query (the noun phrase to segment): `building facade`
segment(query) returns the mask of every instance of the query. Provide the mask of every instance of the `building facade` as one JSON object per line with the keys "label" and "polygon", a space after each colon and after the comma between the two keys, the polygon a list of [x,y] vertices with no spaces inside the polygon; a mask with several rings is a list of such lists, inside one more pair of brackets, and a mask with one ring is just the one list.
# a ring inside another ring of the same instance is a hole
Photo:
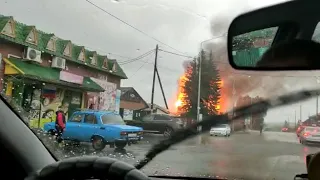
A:
{"label": "building facade", "polygon": [[71,114],[78,108],[91,108],[107,110],[111,109],[116,110],[116,95],[120,96],[119,91],[121,79],[127,79],[126,75],[115,59],[110,59],[106,56],[100,55],[97,52],[88,50],[83,46],[74,44],[69,40],[62,39],[54,35],[37,30],[35,26],[29,26],[16,21],[12,17],[0,16],[0,73],[2,94],[12,98],[17,104],[22,106],[30,114],[29,121],[36,122],[39,127],[42,122],[54,119],[55,112],[60,105],[64,108],[67,115]]}

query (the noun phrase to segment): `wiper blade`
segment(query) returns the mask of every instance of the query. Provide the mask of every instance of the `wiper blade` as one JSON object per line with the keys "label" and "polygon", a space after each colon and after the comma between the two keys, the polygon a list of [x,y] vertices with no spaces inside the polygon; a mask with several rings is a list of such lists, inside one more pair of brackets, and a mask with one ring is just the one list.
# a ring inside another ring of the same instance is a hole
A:
{"label": "wiper blade", "polygon": [[[169,138],[161,141],[150,149],[145,156],[145,158],[138,162],[135,166],[137,169],[141,169],[160,153],[166,150],[171,146],[180,142],[196,135],[200,134],[196,129],[200,126],[204,126],[209,127],[227,123],[230,121],[251,115],[261,114],[266,110],[282,106],[291,104],[317,96],[320,92],[320,88],[315,90],[308,90],[300,91],[286,95],[279,96],[275,98],[271,98],[267,100],[263,100],[259,102],[254,103],[250,105],[235,109],[233,113],[237,115],[230,119],[226,118],[226,116],[229,112],[225,114],[221,115],[214,115],[206,118],[202,121],[195,124],[183,130],[179,130],[176,132]],[[206,131],[202,131],[202,133]]]}
{"label": "wiper blade", "polygon": [[181,176],[165,176],[155,175],[151,175],[148,177],[163,179],[176,179],[191,180],[224,180],[227,178],[222,179],[224,178],[215,178],[214,176],[210,177],[197,177]]}

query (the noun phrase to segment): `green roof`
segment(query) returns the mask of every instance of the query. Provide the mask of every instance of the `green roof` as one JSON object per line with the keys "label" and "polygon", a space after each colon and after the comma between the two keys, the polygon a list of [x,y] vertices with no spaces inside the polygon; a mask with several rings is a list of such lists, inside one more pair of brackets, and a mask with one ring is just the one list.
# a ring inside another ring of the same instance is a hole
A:
{"label": "green roof", "polygon": [[28,61],[24,61],[20,59],[12,58],[8,59],[5,59],[6,63],[13,66],[16,69],[20,72],[23,76],[24,77],[37,80],[44,82],[67,86],[74,88],[79,88],[87,91],[94,92],[103,92],[104,90],[103,88],[90,79],[90,77],[84,77],[82,86],[80,85],[63,81],[60,80],[60,70],[53,68],[41,66],[42,65],[32,63]]}
{"label": "green roof", "polygon": [[[36,29],[36,27],[23,24],[19,22],[13,20],[11,16],[4,16],[0,15],[0,32],[3,29],[10,19],[12,19],[14,23],[15,30],[15,37],[10,37],[1,33],[0,34],[0,38],[5,39],[12,42],[33,48],[52,55],[64,58],[70,61],[87,66],[94,70],[98,70],[110,74],[120,77],[122,79],[127,79],[127,77],[123,70],[120,66],[116,60],[108,60],[107,56],[99,55],[98,56],[96,65],[91,64],[92,55],[94,51],[90,51],[85,48],[85,61],[78,60],[79,53],[84,46],[72,44],[72,53],[70,57],[62,55],[67,44],[72,41],[62,39],[57,37],[56,44],[56,50],[57,51],[53,52],[47,49],[47,45],[50,39],[55,34],[50,33],[46,33]],[[36,33],[37,39],[37,43],[36,45],[25,42],[28,35],[34,28]],[[103,68],[103,60],[107,60],[110,68]],[[115,71],[111,71],[113,66],[117,66],[116,67]]]}

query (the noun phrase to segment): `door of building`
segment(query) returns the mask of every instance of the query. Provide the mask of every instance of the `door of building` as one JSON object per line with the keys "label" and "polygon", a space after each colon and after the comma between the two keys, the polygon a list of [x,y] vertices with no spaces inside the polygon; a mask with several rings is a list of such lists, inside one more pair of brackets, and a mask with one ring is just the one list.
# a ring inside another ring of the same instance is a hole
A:
{"label": "door of building", "polygon": [[81,108],[82,97],[82,93],[81,92],[77,92],[69,90],[66,90],[65,93],[64,98],[64,102],[67,102],[69,105],[68,110],[68,114],[69,118],[75,111],[77,111],[78,108]]}

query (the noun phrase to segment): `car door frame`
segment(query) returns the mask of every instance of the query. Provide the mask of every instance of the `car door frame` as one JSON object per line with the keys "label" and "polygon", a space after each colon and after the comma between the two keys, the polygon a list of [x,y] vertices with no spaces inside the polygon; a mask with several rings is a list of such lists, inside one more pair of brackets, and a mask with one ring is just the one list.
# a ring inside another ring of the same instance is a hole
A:
{"label": "car door frame", "polygon": [[[143,116],[141,121],[142,127],[144,131],[153,133],[158,132],[158,131],[153,128],[153,125],[152,121],[154,120],[154,114],[149,114],[144,116]],[[148,117],[150,117],[149,119],[145,119]]]}
{"label": "car door frame", "polygon": [[[169,121],[172,121],[172,118],[170,116],[166,115],[158,114],[154,114],[154,118],[153,119],[151,123],[150,121],[150,126],[154,127],[154,129],[155,129],[159,132],[163,133],[165,130],[169,125],[168,126]],[[166,118],[168,119],[165,119]]]}
{"label": "car door frame", "polygon": [[[84,118],[84,114],[81,112],[74,112],[71,117],[66,123],[66,128],[62,136],[64,139],[69,140],[75,140],[80,141],[84,138],[81,136],[83,136],[81,132],[81,128],[83,123]],[[75,116],[79,116],[78,115],[82,116],[80,121],[72,121]]]}
{"label": "car door frame", "polygon": [[[98,133],[99,129],[101,126],[98,122],[97,115],[96,117],[95,113],[91,112],[85,112],[84,115],[83,120],[83,124],[81,128],[82,128],[83,136],[83,141],[88,142],[90,142],[93,135],[96,135]],[[87,115],[92,115],[94,118],[95,123],[89,123],[85,122],[86,118],[86,116],[89,116]]]}

